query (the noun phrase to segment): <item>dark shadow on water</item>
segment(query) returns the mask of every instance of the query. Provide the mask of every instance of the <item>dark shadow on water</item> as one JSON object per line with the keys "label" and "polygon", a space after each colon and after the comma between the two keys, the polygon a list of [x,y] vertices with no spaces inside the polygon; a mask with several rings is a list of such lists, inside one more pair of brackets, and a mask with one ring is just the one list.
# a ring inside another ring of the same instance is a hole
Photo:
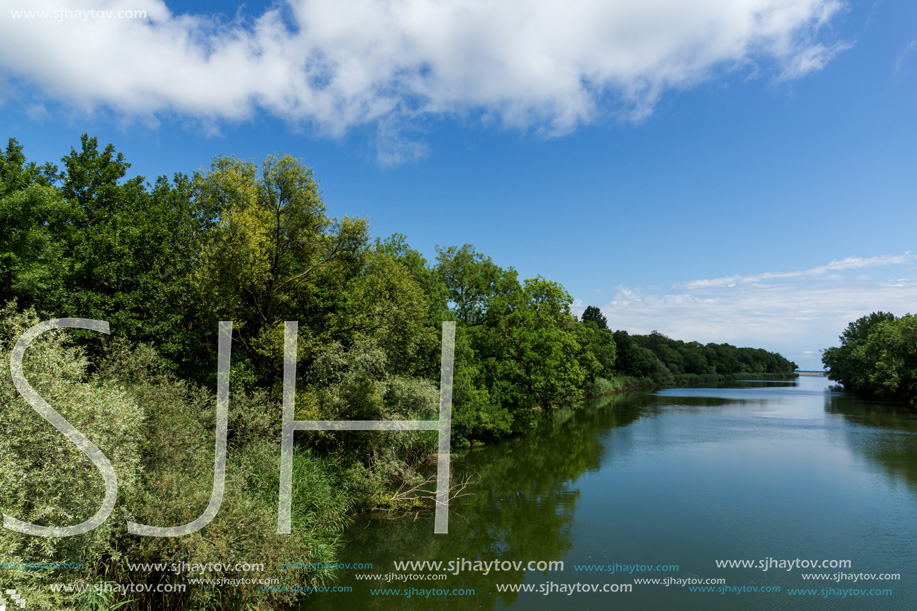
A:
{"label": "dark shadow on water", "polygon": [[[393,521],[362,518],[347,532],[347,543],[339,561],[345,563],[373,563],[374,569],[360,573],[393,573],[394,562],[410,560],[473,561],[477,559],[506,561],[559,560],[572,548],[572,532],[579,493],[575,482],[585,473],[599,469],[604,449],[601,436],[608,429],[625,426],[652,412],[653,399],[639,392],[596,399],[582,408],[558,410],[546,416],[536,431],[521,438],[461,453],[454,458],[454,476],[475,475],[482,483],[450,509],[448,536],[433,536],[432,512]],[[496,593],[496,584],[523,583],[525,572],[474,571],[466,569],[443,580],[364,582],[355,578],[356,571],[342,571],[337,582],[353,586],[353,593],[317,595],[302,605],[301,609],[338,609],[342,608],[427,610],[435,607],[493,609],[499,600],[505,608],[517,600],[515,593]],[[462,588],[495,594],[431,598],[371,596],[369,588]]]}
{"label": "dark shadow on water", "polygon": [[862,399],[841,391],[830,391],[825,394],[825,412],[838,415],[855,426],[845,427],[845,440],[853,452],[879,466],[889,478],[905,482],[912,491],[917,491],[917,412],[903,405]]}

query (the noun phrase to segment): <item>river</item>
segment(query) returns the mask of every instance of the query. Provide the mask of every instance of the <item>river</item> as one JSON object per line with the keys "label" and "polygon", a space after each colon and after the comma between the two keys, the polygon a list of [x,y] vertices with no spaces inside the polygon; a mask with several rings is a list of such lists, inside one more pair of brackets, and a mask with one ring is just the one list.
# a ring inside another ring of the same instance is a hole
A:
{"label": "river", "polygon": [[[579,409],[555,412],[552,424],[524,437],[455,456],[455,477],[469,473],[480,479],[471,496],[460,498],[451,507],[448,535],[434,535],[431,511],[398,521],[360,520],[347,532],[341,563],[372,563],[372,570],[338,569],[333,585],[353,588],[350,592],[318,592],[303,604],[302,609],[614,609],[618,610],[703,609],[916,609],[917,600],[917,416],[898,407],[860,400],[830,388],[827,378],[803,377],[791,382],[742,382],[718,388],[678,388],[602,398]],[[357,576],[418,573],[430,571],[395,571],[394,561],[563,561],[563,570],[461,570],[443,580],[365,581]],[[900,579],[803,579],[805,574],[900,575]],[[380,589],[450,590],[449,594],[375,595],[369,590]],[[754,560],[755,568],[717,567],[717,561]],[[585,592],[581,584],[620,590],[628,584],[633,591]],[[828,561],[828,567],[809,569],[799,565],[808,560]],[[668,579],[676,585],[634,583],[634,579]],[[503,592],[499,589],[521,584],[535,592]],[[690,592],[697,584],[714,588],[712,592]],[[797,589],[813,589],[814,594],[790,593]]]}

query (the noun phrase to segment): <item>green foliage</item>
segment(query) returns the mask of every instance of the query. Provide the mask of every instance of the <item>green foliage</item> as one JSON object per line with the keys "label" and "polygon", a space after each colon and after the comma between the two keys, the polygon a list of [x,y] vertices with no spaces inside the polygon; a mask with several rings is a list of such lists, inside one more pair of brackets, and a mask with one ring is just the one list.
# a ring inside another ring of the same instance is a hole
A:
{"label": "green foliage", "polygon": [[5,301],[17,297],[26,303],[33,303],[42,295],[54,290],[58,286],[66,272],[61,260],[65,253],[64,244],[55,238],[65,217],[66,206],[57,189],[48,185],[32,184],[25,188],[0,196],[0,299]]}
{"label": "green foliage", "polygon": [[55,239],[66,216],[64,200],[58,189],[52,186],[57,170],[48,164],[40,168],[33,163],[27,163],[21,147],[14,139],[10,139],[6,149],[0,153],[0,304],[17,297],[24,303],[31,303],[39,295],[53,288],[61,275],[60,262],[65,250]]}
{"label": "green foliage", "polygon": [[418,278],[404,261],[382,251],[367,251],[363,268],[348,283],[344,291],[346,298],[331,320],[331,328],[337,330],[337,339],[351,342],[370,339],[384,351],[390,371],[394,374],[438,378],[439,370],[441,312],[436,304],[431,302],[424,293],[423,278]]}
{"label": "green foliage", "polygon": [[671,339],[655,331],[648,335],[630,335],[623,331],[615,331],[614,338],[618,351],[617,370],[624,375],[652,380],[652,385],[692,384],[704,380],[711,382],[737,378],[743,375],[752,375],[764,377],[775,376],[793,376],[797,365],[780,355],[762,349],[738,348],[729,344],[701,344],[697,342],[686,342]]}
{"label": "green foliage", "polygon": [[0,197],[19,191],[24,190],[33,185],[49,186],[57,177],[57,168],[49,163],[39,166],[32,162],[26,162],[26,158],[22,151],[23,147],[16,140],[11,138],[8,142],[6,149],[0,152]]}
{"label": "green foliage", "polygon": [[503,269],[496,265],[490,258],[476,252],[473,246],[467,244],[461,247],[454,246],[443,249],[438,248],[436,271],[446,289],[451,308],[457,320],[467,325],[481,325],[506,311],[517,297],[520,290],[516,272],[513,268]]}
{"label": "green foliage", "polygon": [[617,359],[617,346],[612,332],[608,329],[599,327],[595,322],[589,321],[574,326],[574,330],[577,335],[577,340],[581,348],[576,357],[585,373],[585,379],[587,384],[591,383],[599,377],[613,377],[615,364]]}
{"label": "green foliage", "polygon": [[[15,588],[29,600],[29,609],[73,609],[79,594],[51,592],[49,584],[72,581],[74,577],[93,578],[107,571],[107,563],[117,564],[125,560],[119,541],[127,515],[123,500],[135,494],[140,484],[141,434],[144,422],[143,411],[124,389],[113,383],[89,383],[84,376],[88,363],[82,350],[73,347],[65,330],[48,331],[33,342],[25,354],[23,368],[27,380],[48,403],[95,444],[110,460],[118,477],[120,502],[104,524],[84,535],[62,538],[47,538],[21,534],[4,528],[0,532],[0,550],[6,562],[82,562],[88,566],[84,571],[6,571],[5,588]],[[96,513],[104,496],[103,478],[91,461],[24,401],[13,385],[8,365],[0,370],[0,485],[4,491],[3,513],[38,525],[63,526],[78,524]],[[8,304],[0,313],[0,362],[8,364],[12,347],[25,330],[40,322],[33,310],[21,315]]]}
{"label": "green foliage", "polygon": [[384,240],[377,238],[375,244],[375,248],[378,253],[392,257],[404,266],[413,277],[422,290],[428,304],[427,313],[427,321],[430,325],[438,327],[441,321],[449,318],[449,311],[447,306],[448,296],[447,288],[441,280],[440,275],[419,252],[408,245],[404,234],[395,234]]}
{"label": "green foliage", "polygon": [[[0,530],[0,550],[7,562],[84,562],[83,571],[10,571],[13,586],[28,597],[31,609],[109,608],[128,599],[93,589],[82,594],[51,592],[49,583],[184,583],[184,578],[167,572],[127,571],[126,563],[264,563],[265,571],[253,577],[279,579],[281,585],[314,585],[327,578],[326,574],[281,570],[282,562],[333,562],[340,532],[349,522],[347,511],[351,505],[347,490],[329,463],[300,448],[294,455],[293,535],[276,534],[279,475],[280,429],[279,408],[261,395],[232,398],[226,492],[218,516],[202,531],[176,538],[139,537],[126,534],[126,520],[161,526],[181,525],[196,519],[207,505],[212,489],[215,399],[212,393],[173,377],[149,347],[131,348],[125,341],[112,341],[94,379],[86,376],[87,362],[82,349],[71,347],[65,330],[44,334],[29,347],[23,368],[35,390],[104,452],[113,464],[119,483],[119,499],[114,512],[101,526],[83,535],[65,538],[42,538]],[[69,525],[90,517],[100,505],[104,490],[102,479],[91,462],[18,396],[7,368],[0,384],[0,474],[5,491],[3,512],[36,524]],[[166,604],[145,593],[130,608],[170,608],[177,599],[187,609],[229,608],[270,609],[294,601],[297,595],[262,592],[257,584],[228,588],[197,586]],[[14,340],[39,320],[33,311],[21,316],[7,305],[0,326],[0,360],[7,363]],[[409,392],[399,388],[396,395],[409,404]]]}
{"label": "green foliage", "polygon": [[640,388],[645,385],[639,380],[635,378],[624,376],[616,376],[610,379],[598,377],[586,387],[586,395],[592,397],[603,396],[623,392],[632,389]]}
{"label": "green foliage", "polygon": [[527,280],[520,286],[515,270],[501,268],[468,245],[439,250],[436,269],[447,291],[451,308],[459,324],[456,351],[456,381],[453,395],[455,407],[454,434],[459,444],[464,445],[476,439],[497,438],[532,428],[540,411],[575,401],[581,397],[586,373],[581,361],[595,370],[590,357],[570,358],[581,353],[576,320],[570,313],[571,298],[560,285],[540,277]]}
{"label": "green foliage", "polygon": [[25,163],[20,147],[12,139],[2,160],[0,196],[0,300],[17,299],[21,308],[34,306],[48,317],[78,316],[109,321],[113,332],[135,341],[153,342],[167,358],[193,371],[210,346],[203,348],[200,302],[192,289],[191,272],[197,262],[202,237],[212,223],[213,211],[192,198],[189,179],[177,174],[171,183],[163,176],[150,188],[141,177],[123,180],[130,165],[110,144],[100,153],[96,139],[83,135],[79,152],[74,150],[63,158],[64,170],[58,175],[52,166],[37,167]]}
{"label": "green foliage", "polygon": [[865,347],[867,341],[880,324],[897,320],[893,314],[885,312],[875,312],[851,322],[839,337],[840,346],[826,349],[823,353],[822,362],[829,371],[829,378],[840,382],[850,390],[869,394],[876,392],[868,378],[874,369],[878,356],[867,354]]}
{"label": "green foliage", "polygon": [[905,402],[912,406],[917,405],[917,316],[908,314],[900,318],[885,312],[874,312],[851,323],[840,337],[841,346],[826,349],[823,353],[823,363],[829,371],[829,378],[841,382],[846,389],[885,399]]}
{"label": "green foliage", "polygon": [[600,309],[594,306],[588,306],[583,313],[581,319],[583,323],[592,322],[600,329],[608,329],[607,320],[605,316],[601,313]]}
{"label": "green foliage", "polygon": [[[127,537],[125,554],[132,562],[247,563],[265,564],[265,571],[253,577],[279,579],[282,585],[309,585],[325,576],[281,570],[284,562],[333,562],[339,534],[349,522],[346,512],[351,504],[339,482],[326,463],[299,449],[294,457],[293,535],[276,534],[279,481],[278,459],[280,452],[280,407],[263,393],[245,396],[231,396],[228,457],[224,499],[217,517],[203,530],[177,538]],[[132,348],[123,342],[115,342],[99,366],[98,378],[118,383],[144,409],[142,483],[136,496],[124,501],[131,509],[134,522],[163,526],[186,524],[198,517],[209,502],[213,481],[215,395],[210,391],[177,379],[159,363],[154,352],[146,347]],[[255,584],[222,589],[197,586],[182,595],[183,604],[193,608],[207,608],[217,600],[222,608],[272,609],[296,599],[294,594],[265,593]],[[183,579],[173,574],[132,572],[129,579],[135,582],[180,583]],[[226,577],[241,576],[227,572]]]}
{"label": "green foliage", "polygon": [[258,384],[272,386],[282,368],[283,324],[285,320],[301,320],[301,354],[306,356],[328,342],[335,329],[331,321],[346,304],[345,289],[348,281],[362,269],[368,237],[365,219],[335,219],[328,216],[311,169],[291,156],[269,156],[261,166],[229,157],[216,158],[209,171],[194,176],[194,199],[217,212],[217,222],[208,234],[199,257],[200,265],[194,272],[194,280],[212,328],[220,320],[235,320],[234,338],[244,352],[238,356],[251,362]]}

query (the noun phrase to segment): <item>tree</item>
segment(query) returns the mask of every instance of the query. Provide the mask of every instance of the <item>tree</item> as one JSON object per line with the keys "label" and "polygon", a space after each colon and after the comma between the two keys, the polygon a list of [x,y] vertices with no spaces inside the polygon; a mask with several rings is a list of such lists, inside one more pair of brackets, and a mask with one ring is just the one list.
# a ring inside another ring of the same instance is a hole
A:
{"label": "tree", "polygon": [[21,146],[15,139],[10,139],[5,150],[0,151],[0,304],[17,297],[22,307],[27,307],[54,288],[61,274],[61,259],[63,251],[56,237],[62,219],[66,217],[66,207],[58,189],[53,186],[57,169],[49,164],[39,167],[33,162],[27,162]]}
{"label": "tree", "polygon": [[885,321],[893,321],[896,319],[895,315],[889,312],[878,311],[869,314],[860,318],[855,321],[848,324],[848,326],[839,337],[842,346],[848,345],[854,342],[866,340],[876,326]]}
{"label": "tree", "polygon": [[592,322],[596,324],[599,329],[608,329],[606,318],[596,306],[588,306],[583,313],[581,318],[582,322]]}
{"label": "tree", "polygon": [[194,352],[203,331],[210,338],[213,329],[201,329],[199,304],[190,281],[202,237],[216,216],[212,210],[201,208],[191,196],[190,181],[179,173],[172,182],[161,176],[152,188],[140,177],[125,179],[130,165],[110,144],[100,152],[97,139],[82,135],[80,151],[73,150],[62,159],[64,170],[59,174],[53,166],[26,164],[20,147],[11,140],[0,164],[0,299],[17,299],[20,307],[33,306],[49,316],[91,318],[109,321],[114,332],[133,340],[157,344],[168,359],[186,364],[199,362],[200,351]]}
{"label": "tree", "polygon": [[611,379],[614,375],[614,369],[617,358],[617,350],[612,331],[598,327],[594,322],[588,321],[574,326],[578,342],[582,349],[575,355],[586,375],[586,383],[591,384],[598,378]]}
{"label": "tree", "polygon": [[203,312],[192,281],[204,237],[213,226],[218,212],[199,199],[194,199],[190,178],[177,173],[171,181],[161,176],[152,187],[142,177],[126,178],[130,164],[110,144],[99,152],[97,140],[84,134],[81,140],[81,149],[64,157],[61,192],[69,207],[67,220],[60,238],[65,245],[66,275],[56,295],[51,295],[48,305],[60,316],[79,316],[108,320],[116,333],[131,340],[156,344],[167,359],[190,367],[189,373],[209,368],[201,359],[209,360],[212,351],[209,344],[214,329],[203,320]]}
{"label": "tree", "polygon": [[504,270],[495,264],[490,258],[476,252],[473,246],[467,244],[461,247],[452,246],[445,249],[436,248],[438,252],[436,270],[446,288],[449,301],[458,321],[471,325],[484,324],[490,316],[498,315],[507,309],[520,292],[516,271],[511,267]]}
{"label": "tree", "polygon": [[283,321],[303,320],[301,349],[307,352],[328,343],[329,330],[326,325],[343,305],[345,285],[362,269],[368,238],[366,219],[336,219],[328,216],[311,168],[291,156],[269,156],[261,166],[229,157],[216,158],[208,172],[196,174],[194,178],[194,198],[218,212],[218,221],[206,239],[195,280],[204,302],[209,306],[212,325],[219,319],[237,320],[236,337],[256,370],[256,376],[262,381],[276,379],[276,362],[283,353]]}
{"label": "tree", "polygon": [[839,337],[841,346],[826,349],[823,353],[822,360],[824,365],[828,370],[828,377],[843,384],[847,389],[855,391],[870,392],[871,385],[868,379],[868,375],[874,364],[873,359],[867,355],[864,347],[871,334],[881,325],[896,320],[895,316],[890,313],[879,311],[862,317],[850,323]]}
{"label": "tree", "polygon": [[26,162],[26,158],[23,152],[23,147],[15,138],[9,138],[6,150],[0,151],[0,198],[14,192],[23,190],[32,185],[51,186],[57,178],[57,168],[48,162],[40,166],[32,162]]}
{"label": "tree", "polygon": [[472,246],[440,248],[435,269],[447,293],[449,306],[458,322],[456,352],[456,382],[454,391],[456,435],[460,443],[472,439],[497,438],[534,427],[536,413],[581,398],[586,372],[577,358],[582,349],[578,341],[577,322],[569,310],[573,298],[557,283],[538,277],[519,283],[515,270],[499,268],[490,258],[476,252]]}
{"label": "tree", "polygon": [[337,340],[349,343],[361,340],[370,341],[384,350],[391,373],[426,376],[438,380],[442,313],[429,299],[417,277],[405,263],[384,251],[372,248],[365,256],[365,264],[358,274],[351,279],[343,289],[345,298],[330,323],[332,328],[340,330]]}
{"label": "tree", "polygon": [[917,405],[917,316],[908,314],[898,319],[886,319],[874,325],[865,342],[863,350],[871,366],[867,376],[868,383],[867,389],[870,393],[882,398],[906,402],[913,406]]}
{"label": "tree", "polygon": [[885,312],[875,312],[850,323],[840,338],[842,346],[825,349],[822,362],[829,368],[829,378],[841,382],[846,389],[884,399],[908,402],[912,406],[917,404],[917,316],[908,314],[900,318]]}
{"label": "tree", "polygon": [[59,293],[59,285],[65,272],[65,243],[56,237],[62,220],[66,217],[66,205],[55,187],[38,184],[32,184],[22,189],[0,196],[0,303],[17,298],[22,306],[29,306],[44,302],[48,295]]}
{"label": "tree", "polygon": [[[473,353],[480,369],[490,405],[499,406],[499,411],[506,414],[505,418],[491,415],[489,419],[498,422],[508,419],[514,433],[534,427],[536,413],[581,398],[585,372],[574,356],[581,350],[575,331],[576,321],[569,309],[572,299],[561,286],[540,277],[524,281],[524,285],[511,293],[505,308],[497,312],[491,311],[481,324],[467,327]],[[466,365],[460,361],[456,368]]]}

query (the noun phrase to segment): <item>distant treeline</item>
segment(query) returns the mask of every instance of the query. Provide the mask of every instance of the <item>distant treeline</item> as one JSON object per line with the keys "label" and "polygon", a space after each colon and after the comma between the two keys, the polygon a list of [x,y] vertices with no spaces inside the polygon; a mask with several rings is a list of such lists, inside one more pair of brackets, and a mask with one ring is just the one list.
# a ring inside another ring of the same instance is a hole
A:
{"label": "distant treeline", "polygon": [[828,378],[841,383],[845,389],[872,397],[906,403],[912,407],[917,406],[917,316],[908,313],[900,318],[891,313],[878,311],[850,323],[839,338],[841,346],[828,348],[823,353],[823,364],[828,370]]}
{"label": "distant treeline", "polygon": [[[54,592],[47,586],[64,581],[172,583],[181,578],[163,571],[128,571],[126,563],[224,562],[228,559],[264,564],[288,591],[263,592],[255,585],[222,589],[204,586],[174,598],[144,593],[123,609],[275,609],[300,597],[294,589],[330,580],[330,572],[280,571],[280,563],[331,562],[350,512],[371,509],[390,511],[430,505],[424,462],[437,448],[432,432],[299,432],[294,463],[293,535],[276,535],[284,321],[299,320],[296,416],[298,420],[420,420],[437,418],[441,322],[457,321],[453,402],[453,442],[458,448],[500,439],[537,427],[540,413],[615,389],[716,379],[735,374],[791,374],[795,365],[767,351],[612,332],[598,308],[588,307],[581,322],[571,312],[572,298],[558,283],[539,277],[524,279],[467,245],[439,248],[435,261],[428,261],[400,235],[372,240],[366,219],[329,217],[311,169],[289,156],[269,157],[261,164],[219,156],[208,170],[148,182],[142,177],[126,179],[129,165],[121,154],[84,135],[80,147],[62,158],[62,166],[29,162],[15,139],[0,153],[0,363],[8,363],[15,340],[30,326],[57,316],[109,321],[111,337],[85,331],[61,331],[44,335],[26,352],[26,374],[45,399],[110,456],[120,482],[118,507],[104,526],[77,537],[49,540],[0,531],[0,548],[9,562],[82,559],[86,568],[80,572],[9,573],[8,586],[27,593],[30,609],[107,608],[129,597],[97,592]],[[0,375],[0,474],[7,497],[3,512],[41,525],[70,525],[93,515],[101,497],[101,477],[85,458],[19,398],[6,365]],[[208,504],[212,483],[218,321],[234,321],[229,410],[227,494],[217,517],[201,532],[170,539],[126,535],[125,521],[173,527],[194,520]]]}
{"label": "distant treeline", "polygon": [[[626,378],[626,385],[645,387],[665,385],[684,385],[725,381],[750,376],[769,378],[780,378],[793,376],[797,365],[779,354],[753,348],[738,348],[729,344],[689,342],[671,339],[655,331],[648,335],[631,335],[623,330],[613,331],[612,336],[616,350],[615,369],[618,375],[617,384],[621,385],[621,377]],[[607,329],[607,321],[598,308],[589,305],[583,315],[583,323],[602,329]],[[600,394],[602,390],[614,388],[615,384],[607,380],[597,380],[591,391],[595,394]]]}

